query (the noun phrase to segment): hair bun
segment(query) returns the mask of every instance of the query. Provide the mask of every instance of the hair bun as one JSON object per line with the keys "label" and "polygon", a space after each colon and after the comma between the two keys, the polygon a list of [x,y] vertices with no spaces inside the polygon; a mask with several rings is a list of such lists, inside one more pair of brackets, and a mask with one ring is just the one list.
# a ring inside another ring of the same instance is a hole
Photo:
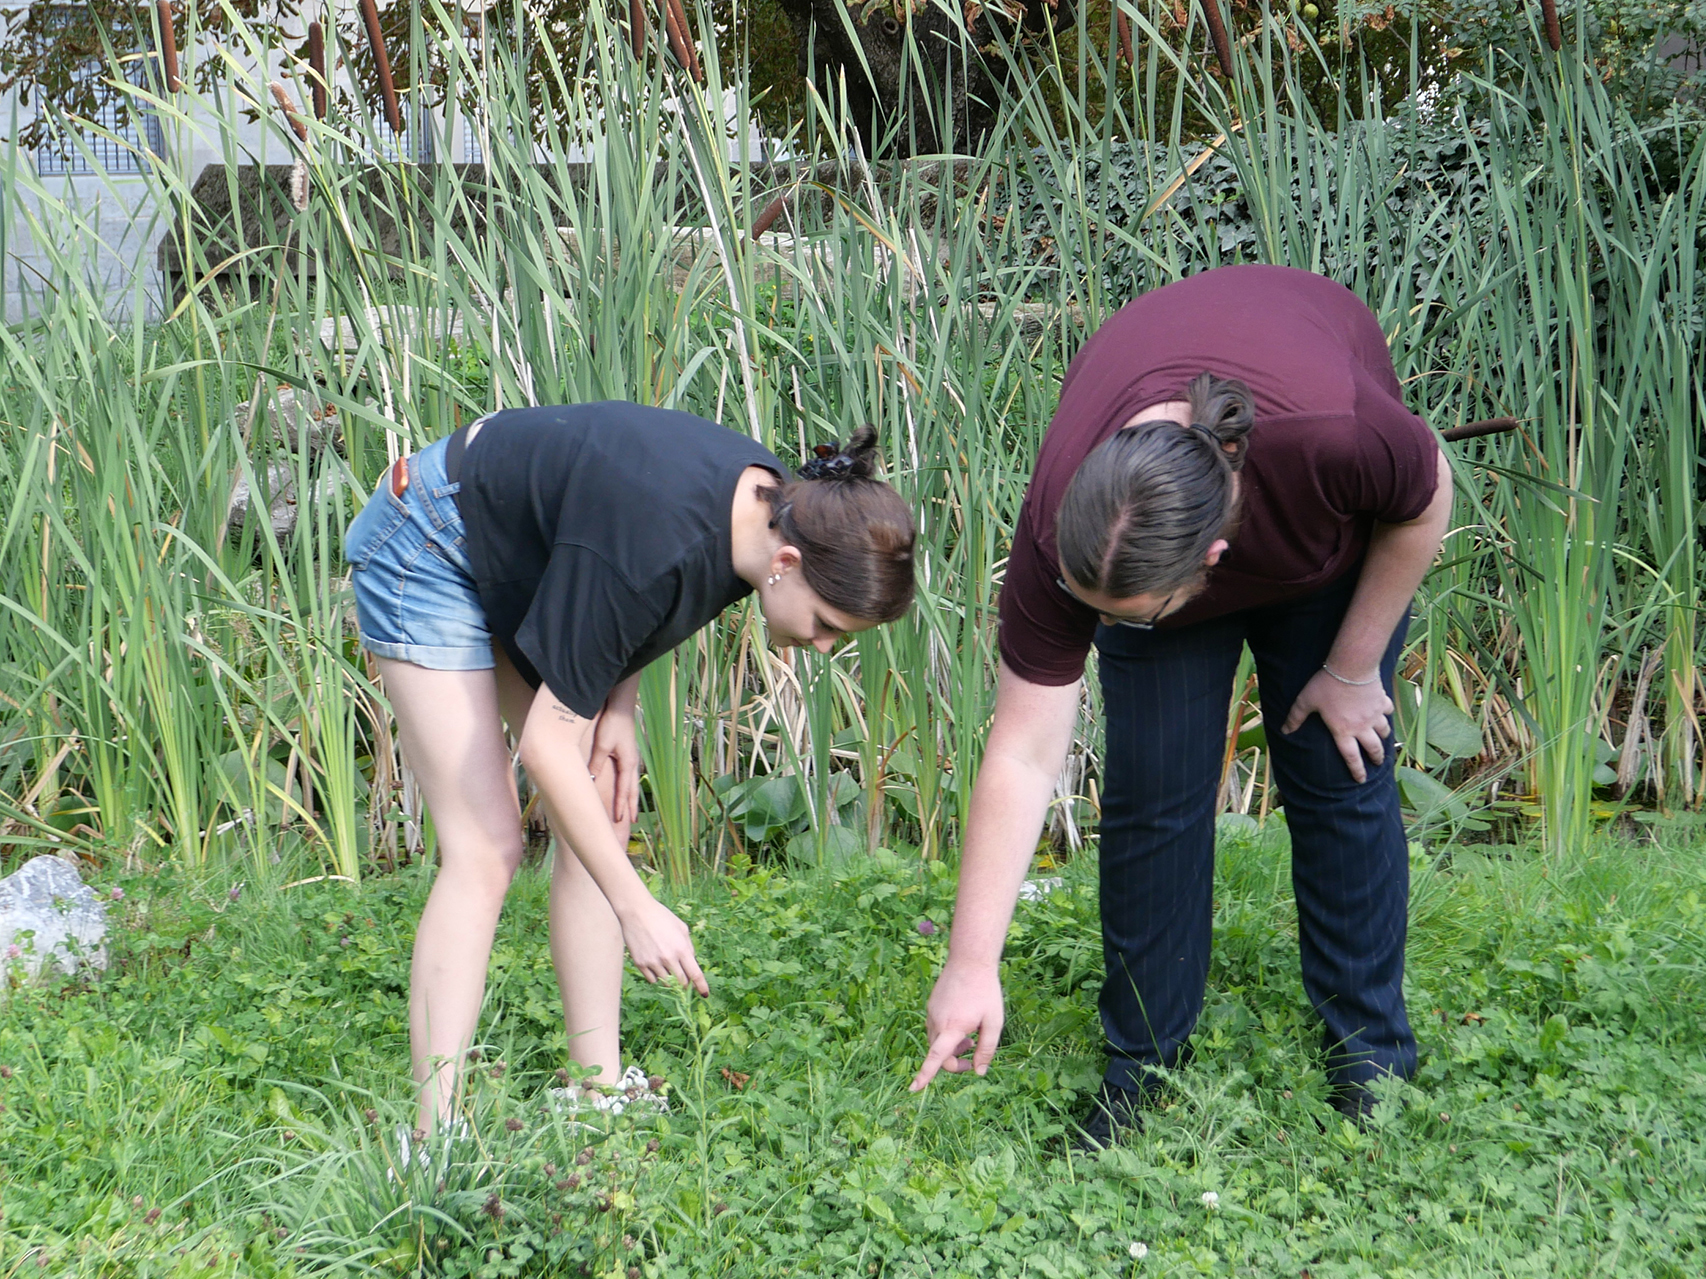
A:
{"label": "hair bun", "polygon": [[828,480],[873,479],[876,471],[876,448],[877,434],[874,426],[864,425],[855,431],[844,447],[834,442],[814,446],[812,457],[806,460],[797,473],[803,480]]}
{"label": "hair bun", "polygon": [[1244,382],[1234,379],[1223,379],[1205,371],[1192,381],[1187,392],[1191,415],[1190,428],[1194,433],[1204,436],[1218,446],[1232,470],[1241,470],[1248,447],[1247,437],[1255,422],[1255,406],[1252,393]]}

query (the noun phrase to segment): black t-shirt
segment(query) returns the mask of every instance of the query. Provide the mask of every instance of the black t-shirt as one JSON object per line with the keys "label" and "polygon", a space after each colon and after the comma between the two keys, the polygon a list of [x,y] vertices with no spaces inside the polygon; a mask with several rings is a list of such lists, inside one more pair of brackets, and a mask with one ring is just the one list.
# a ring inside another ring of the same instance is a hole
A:
{"label": "black t-shirt", "polygon": [[667,652],[751,591],[732,566],[731,509],[739,478],[749,465],[789,474],[774,454],[743,435],[696,416],[621,402],[507,410],[488,417],[461,461],[459,504],[467,530],[470,559],[491,632],[533,687],[543,681],[564,705],[588,718],[599,712],[613,687]]}

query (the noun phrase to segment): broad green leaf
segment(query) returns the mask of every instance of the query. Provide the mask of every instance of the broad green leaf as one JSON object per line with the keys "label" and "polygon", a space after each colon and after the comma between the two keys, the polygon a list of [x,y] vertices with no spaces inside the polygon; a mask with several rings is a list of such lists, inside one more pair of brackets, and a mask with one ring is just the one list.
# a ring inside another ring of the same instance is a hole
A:
{"label": "broad green leaf", "polygon": [[1447,815],[1454,818],[1467,816],[1467,807],[1450,789],[1429,775],[1415,768],[1400,765],[1395,771],[1403,803],[1419,815],[1428,816]]}

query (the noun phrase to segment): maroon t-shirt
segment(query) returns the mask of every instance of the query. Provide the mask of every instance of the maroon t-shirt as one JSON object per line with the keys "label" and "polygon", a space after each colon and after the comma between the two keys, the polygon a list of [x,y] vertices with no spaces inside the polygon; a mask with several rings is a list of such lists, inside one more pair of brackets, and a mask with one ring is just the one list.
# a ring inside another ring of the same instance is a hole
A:
{"label": "maroon t-shirt", "polygon": [[1431,501],[1437,482],[1436,442],[1426,425],[1404,405],[1383,333],[1365,305],[1343,285],[1305,271],[1262,264],[1212,269],[1145,294],[1116,312],[1085,344],[1067,370],[1058,409],[1045,436],[1014,538],[1000,603],[1000,651],[1010,669],[1031,683],[1060,686],[1081,677],[1098,615],[1059,589],[1056,513],[1074,474],[1089,452],[1148,407],[1185,398],[1189,382],[1204,371],[1246,382],[1257,406],[1243,469],[1240,519],[1229,550],[1209,573],[1205,589],[1160,625],[1179,626],[1305,594],[1333,581],[1361,560],[1375,522],[1398,523],[1418,517]]}

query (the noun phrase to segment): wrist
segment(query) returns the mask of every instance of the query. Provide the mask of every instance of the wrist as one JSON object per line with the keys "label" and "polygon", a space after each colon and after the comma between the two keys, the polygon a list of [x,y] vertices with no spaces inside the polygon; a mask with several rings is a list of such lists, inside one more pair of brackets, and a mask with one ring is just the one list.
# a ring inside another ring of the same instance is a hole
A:
{"label": "wrist", "polygon": [[630,871],[632,883],[626,884],[608,899],[613,913],[617,916],[619,923],[625,924],[657,903],[657,899],[653,897],[635,872]]}
{"label": "wrist", "polygon": [[950,941],[949,955],[944,964],[944,971],[960,978],[973,979],[999,976],[1000,952],[992,955],[982,953],[966,954],[957,954]]}
{"label": "wrist", "polygon": [[1352,664],[1340,664],[1329,658],[1320,668],[1330,679],[1339,684],[1352,687],[1370,687],[1380,683],[1380,671],[1378,663],[1368,667],[1362,667]]}

